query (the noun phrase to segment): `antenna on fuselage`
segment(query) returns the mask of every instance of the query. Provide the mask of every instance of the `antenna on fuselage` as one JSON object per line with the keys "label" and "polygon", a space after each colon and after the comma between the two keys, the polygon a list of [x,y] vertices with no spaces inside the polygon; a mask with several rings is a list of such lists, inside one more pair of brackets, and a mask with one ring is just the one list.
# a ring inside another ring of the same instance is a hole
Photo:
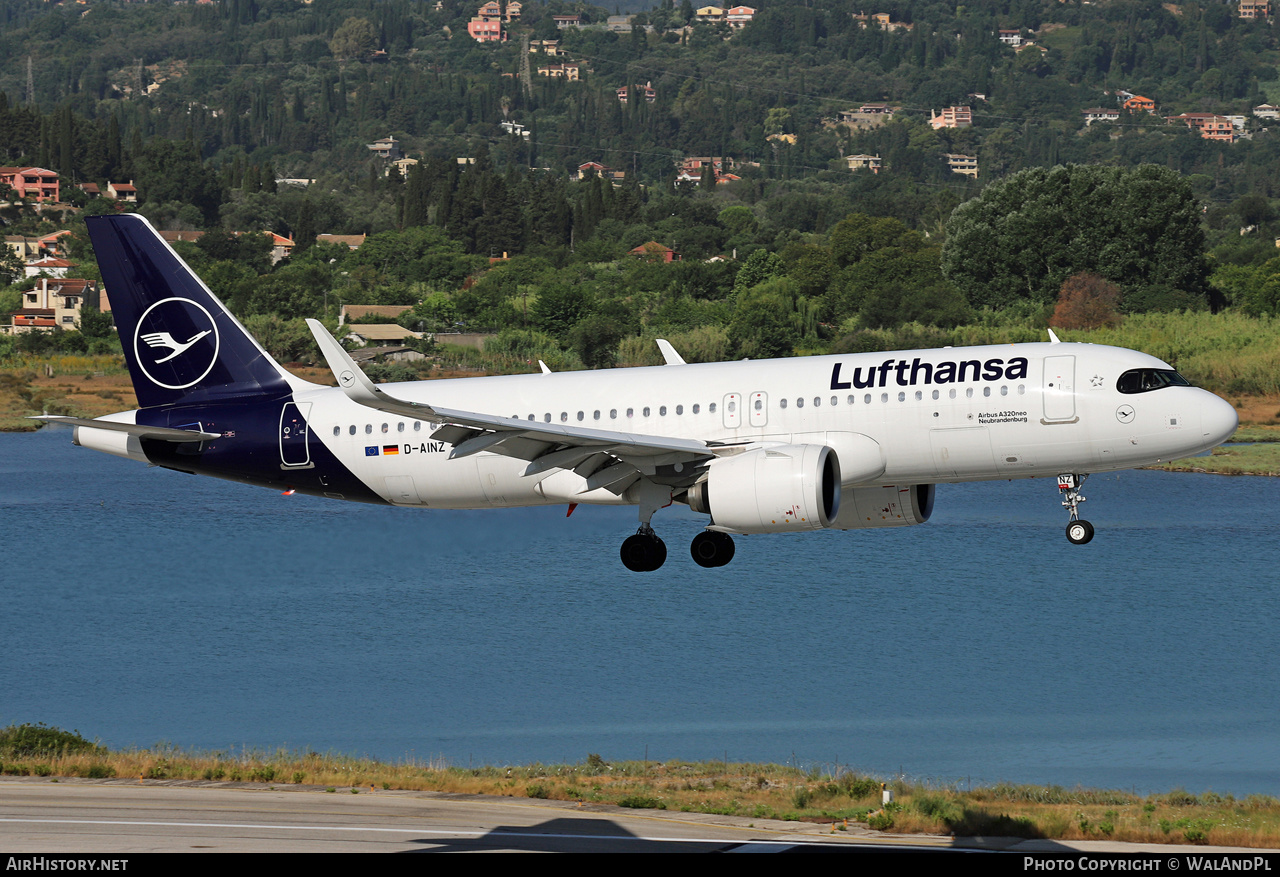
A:
{"label": "antenna on fuselage", "polygon": [[1051,343],[1056,344],[1061,343],[1059,338],[1054,332],[1052,328],[1048,328],[1047,330]]}

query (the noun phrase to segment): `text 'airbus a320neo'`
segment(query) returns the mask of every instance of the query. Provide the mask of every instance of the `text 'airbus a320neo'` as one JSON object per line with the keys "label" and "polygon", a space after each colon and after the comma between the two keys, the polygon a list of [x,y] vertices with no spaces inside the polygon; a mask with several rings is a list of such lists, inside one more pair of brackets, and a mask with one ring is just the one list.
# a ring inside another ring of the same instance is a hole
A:
{"label": "text 'airbus a320neo'", "polygon": [[1077,514],[1086,474],[1129,468],[1202,452],[1228,439],[1238,422],[1231,404],[1190,384],[1166,363],[1142,353],[1113,347],[1056,342],[687,365],[670,345],[660,341],[666,366],[374,385],[319,322],[308,321],[338,385],[334,388],[306,382],[280,367],[141,216],[120,215],[86,219],[141,408],[96,419],[44,416],[74,425],[76,444],[163,467],[335,499],[445,509],[588,503],[638,506],[639,531],[622,542],[621,559],[630,571],[654,571],[664,563],[667,549],[650,525],[656,511],[678,501],[709,517],[707,527],[692,542],[691,555],[701,567],[724,566],[734,555],[733,535],[891,527],[923,523],[930,517],[937,483],[1056,476],[1068,515],[1067,537],[1076,544],[1089,543],[1094,528]]}

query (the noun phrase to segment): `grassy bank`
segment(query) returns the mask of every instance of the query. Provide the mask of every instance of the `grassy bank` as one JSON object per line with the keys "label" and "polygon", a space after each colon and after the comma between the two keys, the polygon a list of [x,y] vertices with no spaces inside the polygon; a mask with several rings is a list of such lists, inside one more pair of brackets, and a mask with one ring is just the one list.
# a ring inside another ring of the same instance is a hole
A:
{"label": "grassy bank", "polygon": [[136,398],[122,356],[55,355],[47,357],[11,357],[0,364],[0,431],[34,431],[40,425],[26,418],[30,415],[45,413],[92,417],[137,407]]}
{"label": "grassy bank", "polygon": [[1265,848],[1280,847],[1280,800],[1262,795],[1239,799],[1225,795],[1179,791],[1144,797],[1124,792],[1050,786],[1001,785],[965,790],[889,780],[896,801],[887,807],[881,805],[882,780],[846,771],[805,770],[773,764],[608,761],[592,754],[582,764],[462,767],[415,761],[391,763],[315,752],[191,752],[170,746],[112,751],[73,733],[36,724],[0,729],[0,774],[15,776],[115,778],[306,785],[344,794],[395,789],[521,797],[607,804],[625,807],[826,823],[842,828],[846,821],[883,831],[967,836],[988,835],[1158,843],[1194,843]]}
{"label": "grassy bank", "polygon": [[1154,469],[1228,475],[1280,476],[1280,447],[1272,439],[1271,443],[1250,445],[1227,445],[1215,449],[1210,456],[1186,458],[1148,467]]}

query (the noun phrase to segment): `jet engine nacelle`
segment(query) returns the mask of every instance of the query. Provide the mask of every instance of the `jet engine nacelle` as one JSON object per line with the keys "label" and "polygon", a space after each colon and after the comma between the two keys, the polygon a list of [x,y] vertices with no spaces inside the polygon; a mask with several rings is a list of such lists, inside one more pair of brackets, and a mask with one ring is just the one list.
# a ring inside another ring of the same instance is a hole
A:
{"label": "jet engine nacelle", "polygon": [[928,484],[904,486],[863,487],[843,490],[837,519],[829,526],[839,530],[905,526],[924,523],[932,515],[936,485]]}
{"label": "jet engine nacelle", "polygon": [[689,490],[689,503],[693,510],[712,515],[711,529],[728,533],[765,533],[813,530],[831,527],[841,508],[841,476],[838,456],[833,449],[824,445],[799,444],[761,448],[738,455],[717,459],[710,465],[707,477]]}

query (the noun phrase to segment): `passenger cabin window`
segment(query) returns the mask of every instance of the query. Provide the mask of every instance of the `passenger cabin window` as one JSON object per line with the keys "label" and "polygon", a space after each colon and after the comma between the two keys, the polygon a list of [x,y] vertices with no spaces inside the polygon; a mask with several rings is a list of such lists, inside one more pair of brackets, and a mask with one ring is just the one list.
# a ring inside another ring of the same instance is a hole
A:
{"label": "passenger cabin window", "polygon": [[1120,393],[1127,394],[1134,394],[1148,392],[1170,386],[1190,386],[1189,382],[1175,370],[1146,369],[1133,369],[1123,373],[1117,380],[1117,388]]}

